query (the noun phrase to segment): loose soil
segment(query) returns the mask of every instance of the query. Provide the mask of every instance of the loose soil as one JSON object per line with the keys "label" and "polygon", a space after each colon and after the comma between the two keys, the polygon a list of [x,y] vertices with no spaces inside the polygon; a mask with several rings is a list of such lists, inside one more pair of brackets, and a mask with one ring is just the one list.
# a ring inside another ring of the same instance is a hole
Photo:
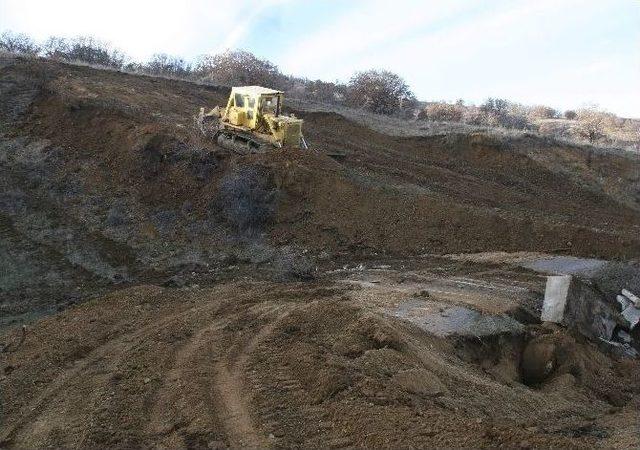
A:
{"label": "loose soil", "polygon": [[[616,260],[623,267],[640,256],[640,162],[635,155],[565,145],[531,136],[508,139],[489,133],[451,133],[435,136],[391,136],[335,113],[288,110],[304,118],[305,135],[313,151],[278,150],[239,158],[201,137],[192,122],[199,107],[224,104],[229,89],[10,56],[0,60],[0,448],[87,447],[239,448],[346,447],[592,447],[637,448],[640,444],[640,367],[638,361],[607,354],[579,336],[538,323],[545,277],[515,263],[514,251]],[[454,309],[482,322],[483,334],[448,320],[446,333],[435,333],[422,326],[424,314],[446,314]],[[501,258],[463,256],[483,251]],[[325,155],[331,152],[347,153],[339,161]],[[510,325],[493,330],[494,323]]]}

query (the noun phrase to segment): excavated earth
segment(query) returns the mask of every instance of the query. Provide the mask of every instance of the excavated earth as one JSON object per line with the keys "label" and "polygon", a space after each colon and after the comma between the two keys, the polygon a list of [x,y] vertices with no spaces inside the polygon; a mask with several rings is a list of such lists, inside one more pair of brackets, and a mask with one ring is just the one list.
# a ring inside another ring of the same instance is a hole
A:
{"label": "excavated earth", "polygon": [[199,136],[192,119],[200,107],[224,104],[229,89],[5,55],[0,60],[0,448],[87,447],[235,448],[488,447],[637,448],[640,444],[640,362],[611,353],[562,328],[538,323],[546,275],[512,263],[511,254],[572,256],[612,261],[635,272],[640,254],[640,161],[637,155],[569,145],[530,135],[508,137],[492,132],[394,138],[334,113],[289,110],[305,119],[305,135],[313,151],[280,150],[240,157]]}

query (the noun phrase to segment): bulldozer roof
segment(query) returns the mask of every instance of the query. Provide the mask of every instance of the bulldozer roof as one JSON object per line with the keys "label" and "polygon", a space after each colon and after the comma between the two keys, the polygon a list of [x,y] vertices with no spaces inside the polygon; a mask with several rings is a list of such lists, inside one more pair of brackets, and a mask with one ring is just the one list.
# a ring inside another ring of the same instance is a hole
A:
{"label": "bulldozer roof", "polygon": [[265,95],[282,94],[285,92],[272,89],[259,86],[244,86],[240,87],[234,87],[233,90],[235,92],[239,92],[248,94],[253,95]]}

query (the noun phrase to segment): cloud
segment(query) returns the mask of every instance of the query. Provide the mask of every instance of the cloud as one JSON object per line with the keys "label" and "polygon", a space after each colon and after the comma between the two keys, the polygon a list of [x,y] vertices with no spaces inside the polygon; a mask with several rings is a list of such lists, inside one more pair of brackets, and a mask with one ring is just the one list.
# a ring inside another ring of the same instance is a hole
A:
{"label": "cloud", "polygon": [[598,0],[539,0],[535,1],[519,0],[486,2],[480,7],[474,2],[407,1],[397,0],[392,3],[384,1],[369,2],[366,7],[341,15],[296,43],[278,62],[285,71],[315,78],[347,80],[354,71],[377,67],[387,68],[402,75],[415,90],[419,98],[454,100],[458,98],[479,102],[490,96],[497,96],[527,103],[545,103],[562,108],[575,107],[586,101],[596,102],[607,108],[629,115],[640,116],[640,93],[631,92],[639,77],[640,30],[630,39],[628,30],[633,29],[633,21],[640,19],[640,4],[630,8],[623,2],[602,2]]}
{"label": "cloud", "polygon": [[376,60],[375,46],[391,41],[396,41],[411,34],[417,29],[423,29],[436,25],[438,21],[454,16],[463,9],[466,2],[459,0],[453,0],[445,2],[435,0],[392,2],[381,0],[370,0],[365,6],[354,9],[330,22],[327,26],[305,38],[293,40],[293,44],[280,60],[282,68],[292,73],[310,72],[320,74],[324,66],[364,55]]}
{"label": "cloud", "polygon": [[191,58],[203,53],[215,52],[240,45],[253,22],[263,13],[290,0],[265,0],[257,4],[249,0],[194,0],[187,2],[178,2],[174,0],[113,0],[102,2],[91,2],[84,0],[0,0],[0,28],[27,33],[41,41],[52,35],[63,36],[91,35],[106,41],[130,54],[135,59],[143,60],[157,52],[165,52]]}
{"label": "cloud", "polygon": [[212,53],[218,53],[223,51],[237,48],[244,39],[247,33],[252,31],[252,27],[259,17],[275,8],[283,5],[293,0],[263,0],[257,5],[253,2],[232,2],[236,6],[226,8],[227,12],[231,12],[232,17],[230,21],[233,25],[227,29],[223,42]]}

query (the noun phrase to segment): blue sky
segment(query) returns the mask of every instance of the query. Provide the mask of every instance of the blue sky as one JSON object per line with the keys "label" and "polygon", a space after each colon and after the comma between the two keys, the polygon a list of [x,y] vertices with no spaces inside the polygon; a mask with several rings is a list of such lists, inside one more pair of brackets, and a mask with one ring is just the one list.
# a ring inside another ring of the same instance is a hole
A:
{"label": "blue sky", "polygon": [[356,71],[371,68],[388,68],[404,77],[421,100],[454,100],[461,98],[477,104],[491,95],[529,104],[544,104],[565,109],[594,104],[623,116],[640,117],[640,0],[368,0],[358,1],[306,0],[190,0],[128,0],[93,1],[87,0],[0,0],[0,30],[25,31],[41,41],[50,35],[93,35],[118,47],[137,59],[143,60],[156,52],[166,52],[194,60],[199,55],[234,48],[246,49],[277,64],[283,72],[312,78],[346,81]]}

